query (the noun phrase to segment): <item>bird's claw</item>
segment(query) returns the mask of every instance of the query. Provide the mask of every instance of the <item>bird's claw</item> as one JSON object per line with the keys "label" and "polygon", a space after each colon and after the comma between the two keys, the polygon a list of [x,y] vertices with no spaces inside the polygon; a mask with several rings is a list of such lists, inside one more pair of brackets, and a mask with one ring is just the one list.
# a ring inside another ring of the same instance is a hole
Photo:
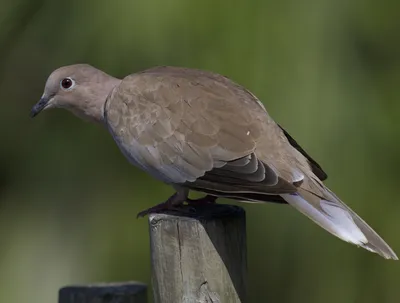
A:
{"label": "bird's claw", "polygon": [[158,213],[162,211],[163,210],[169,209],[168,205],[164,205],[167,203],[163,203],[155,206],[142,211],[137,214],[137,218],[141,218],[146,216],[150,214],[151,213]]}
{"label": "bird's claw", "polygon": [[152,213],[161,213],[167,211],[175,211],[182,214],[192,214],[197,213],[196,206],[201,206],[206,205],[215,204],[217,197],[209,195],[202,198],[197,199],[193,199],[187,198],[186,199],[187,206],[183,205],[184,202],[178,199],[177,199],[179,195],[175,194],[169,198],[166,202],[164,202],[142,211],[137,214],[137,218],[144,217]]}
{"label": "bird's claw", "polygon": [[193,199],[187,198],[186,201],[188,205],[198,206],[201,205],[206,205],[215,204],[216,202],[217,197],[215,196],[207,195],[207,196],[197,199]]}
{"label": "bird's claw", "polygon": [[186,214],[184,213],[191,214],[196,213],[196,209],[193,207],[185,207],[183,204],[179,205],[170,205],[166,203],[162,203],[155,206],[140,212],[137,214],[137,218],[145,217],[145,216],[150,214],[153,213],[162,213],[166,211],[176,211],[177,213]]}

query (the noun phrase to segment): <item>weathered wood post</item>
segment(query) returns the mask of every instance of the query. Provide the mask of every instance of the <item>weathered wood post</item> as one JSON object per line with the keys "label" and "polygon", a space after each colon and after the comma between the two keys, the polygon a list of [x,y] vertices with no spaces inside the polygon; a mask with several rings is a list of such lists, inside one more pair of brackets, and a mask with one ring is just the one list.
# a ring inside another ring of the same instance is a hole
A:
{"label": "weathered wood post", "polygon": [[161,214],[151,214],[149,217],[152,267],[152,283],[155,303],[203,303],[210,302],[231,303],[246,302],[247,272],[247,256],[245,211],[239,207],[228,205],[215,204],[207,206],[186,207],[187,214],[177,214],[172,211]]}
{"label": "weathered wood post", "polygon": [[68,286],[60,289],[58,303],[132,303],[147,303],[147,292],[146,285],[136,282],[127,282],[123,283],[113,283],[77,286]]}

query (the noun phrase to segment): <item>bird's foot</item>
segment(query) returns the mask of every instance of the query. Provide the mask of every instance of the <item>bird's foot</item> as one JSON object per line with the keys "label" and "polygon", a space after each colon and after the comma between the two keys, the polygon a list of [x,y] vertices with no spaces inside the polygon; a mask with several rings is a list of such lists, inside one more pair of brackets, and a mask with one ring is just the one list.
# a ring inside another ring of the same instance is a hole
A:
{"label": "bird's foot", "polygon": [[178,214],[191,214],[196,213],[196,210],[192,207],[184,206],[183,204],[173,205],[164,202],[145,210],[140,212],[137,214],[137,218],[145,217],[145,216],[150,214],[153,213],[162,213],[168,211],[174,211]]}
{"label": "bird's foot", "polygon": [[161,203],[159,204],[142,211],[137,214],[137,218],[144,217],[147,215],[149,215],[151,213],[158,213],[167,210],[169,210],[174,207],[167,201],[168,202]]}
{"label": "bird's foot", "polygon": [[186,201],[188,205],[198,206],[199,205],[206,205],[215,204],[218,197],[210,195],[205,195],[207,196],[197,199],[193,199],[187,198]]}
{"label": "bird's foot", "polygon": [[187,198],[187,191],[178,191],[174,194],[164,202],[147,209],[142,211],[137,214],[137,218],[143,217],[150,214],[151,213],[160,213],[168,210],[172,210],[181,211],[181,207]]}

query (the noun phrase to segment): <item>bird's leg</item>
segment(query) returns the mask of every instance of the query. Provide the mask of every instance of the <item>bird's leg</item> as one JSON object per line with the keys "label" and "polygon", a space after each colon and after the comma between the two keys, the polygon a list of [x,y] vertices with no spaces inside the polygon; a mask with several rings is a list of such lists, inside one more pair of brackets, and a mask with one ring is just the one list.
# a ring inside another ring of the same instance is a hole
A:
{"label": "bird's leg", "polygon": [[186,201],[189,205],[200,205],[215,204],[218,197],[217,196],[207,195],[206,196],[198,199],[193,199],[187,198]]}
{"label": "bird's leg", "polygon": [[146,216],[147,215],[151,213],[159,213],[163,211],[168,210],[174,209],[178,206],[182,205],[187,199],[188,193],[188,189],[182,188],[177,188],[177,189],[176,193],[175,193],[164,202],[142,211],[137,214],[137,218]]}

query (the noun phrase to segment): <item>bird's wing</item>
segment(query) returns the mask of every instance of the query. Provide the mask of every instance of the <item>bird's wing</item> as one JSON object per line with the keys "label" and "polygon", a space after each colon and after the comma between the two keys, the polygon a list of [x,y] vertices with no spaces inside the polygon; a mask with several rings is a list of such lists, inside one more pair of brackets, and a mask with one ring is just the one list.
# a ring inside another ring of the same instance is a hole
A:
{"label": "bird's wing", "polygon": [[[295,192],[295,187],[269,165],[259,159],[256,151],[258,142],[262,136],[269,136],[272,142],[278,137],[287,141],[282,131],[268,115],[263,106],[254,96],[242,87],[222,76],[206,72],[181,68],[161,67],[128,76],[111,93],[105,105],[105,117],[110,130],[123,153],[135,164],[167,183],[179,183],[194,182],[200,178],[216,180],[221,184],[221,191],[233,187],[245,191],[250,191],[260,186],[269,186],[272,192]],[[274,150],[273,142],[267,148]],[[268,129],[276,133],[268,134]],[[296,181],[291,176],[288,181]]]}
{"label": "bird's wing", "polygon": [[270,118],[260,101],[247,90],[222,76],[197,70],[167,67],[159,67],[126,77],[117,88],[113,90],[105,105],[105,118],[111,132],[122,151],[132,162],[156,177],[168,183],[181,184],[201,191],[249,200],[268,201],[268,196],[280,197],[328,231],[342,239],[378,253],[387,258],[397,258],[388,245],[357,215],[324,186],[321,180],[327,177],[320,166],[305,153],[292,137]]}

